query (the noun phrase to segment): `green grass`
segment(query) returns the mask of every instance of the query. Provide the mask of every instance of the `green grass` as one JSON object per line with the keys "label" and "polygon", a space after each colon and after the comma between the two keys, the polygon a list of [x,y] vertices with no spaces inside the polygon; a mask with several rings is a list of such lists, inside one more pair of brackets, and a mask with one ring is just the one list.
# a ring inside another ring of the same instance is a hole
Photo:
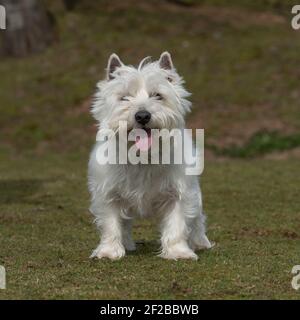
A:
{"label": "green grass", "polygon": [[1,155],[0,166],[1,200],[0,215],[0,263],[7,269],[7,290],[0,291],[0,299],[56,299],[83,298],[164,299],[186,298],[197,299],[300,299],[300,293],[291,288],[291,268],[300,262],[300,226],[298,161],[287,160],[279,162],[262,160],[217,162],[207,163],[202,179],[205,207],[208,217],[208,236],[217,243],[213,250],[200,252],[198,261],[167,261],[155,256],[159,248],[157,228],[154,221],[136,220],[133,237],[140,243],[136,252],[127,256],[122,260],[113,262],[107,260],[95,261],[88,258],[98,241],[98,236],[87,209],[89,204],[86,183],[86,158],[71,154],[64,157],[57,155],[34,159],[24,157],[8,158]]}
{"label": "green grass", "polygon": [[292,149],[300,146],[300,134],[296,134],[283,136],[276,131],[270,132],[266,131],[262,131],[256,133],[251,137],[247,143],[242,146],[233,145],[229,147],[225,148],[219,148],[215,146],[207,146],[210,148],[218,155],[233,157],[248,158],[266,154],[275,151],[283,151]]}

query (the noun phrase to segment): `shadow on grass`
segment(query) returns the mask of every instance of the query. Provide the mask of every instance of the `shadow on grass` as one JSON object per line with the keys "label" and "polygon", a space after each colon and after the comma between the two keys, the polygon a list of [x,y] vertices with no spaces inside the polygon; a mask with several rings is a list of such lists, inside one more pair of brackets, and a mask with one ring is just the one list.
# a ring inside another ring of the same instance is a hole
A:
{"label": "shadow on grass", "polygon": [[[137,240],[136,243],[136,250],[134,251],[126,251],[126,255],[129,256],[134,256],[138,257],[147,256],[159,256],[159,255],[161,251],[161,245],[159,240],[155,238],[155,240],[146,241],[142,240],[142,241]],[[212,250],[212,249],[206,250],[208,249],[199,249],[195,251],[198,256],[199,257],[205,254],[205,252]]]}
{"label": "shadow on grass", "polygon": [[136,243],[136,250],[134,251],[126,251],[126,255],[131,256],[135,256],[158,255],[160,251],[160,244],[158,240],[156,239],[152,240],[148,240],[150,241],[142,240],[137,240]]}

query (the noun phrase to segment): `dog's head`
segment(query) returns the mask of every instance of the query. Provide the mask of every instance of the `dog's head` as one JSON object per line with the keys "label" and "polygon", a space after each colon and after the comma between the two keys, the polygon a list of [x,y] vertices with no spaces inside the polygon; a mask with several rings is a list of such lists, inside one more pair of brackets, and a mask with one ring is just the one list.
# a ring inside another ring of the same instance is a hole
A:
{"label": "dog's head", "polygon": [[152,129],[165,129],[183,128],[185,123],[185,115],[190,109],[191,103],[186,99],[190,95],[183,86],[184,81],[177,73],[169,53],[164,51],[158,61],[152,62],[148,57],[142,60],[137,68],[123,64],[116,54],[112,54],[108,60],[107,73],[106,79],[98,83],[98,88],[92,108],[92,114],[99,123],[100,128],[112,129],[117,133],[120,121],[127,121],[128,131],[135,128]]}

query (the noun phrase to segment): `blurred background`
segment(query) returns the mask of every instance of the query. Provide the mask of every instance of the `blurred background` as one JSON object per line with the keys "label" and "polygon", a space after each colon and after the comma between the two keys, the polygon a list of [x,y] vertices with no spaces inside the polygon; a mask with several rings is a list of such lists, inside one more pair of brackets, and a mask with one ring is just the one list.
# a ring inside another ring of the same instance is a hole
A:
{"label": "blurred background", "polygon": [[125,63],[136,64],[144,57],[149,55],[157,59],[163,50],[169,50],[180,74],[184,76],[188,90],[192,93],[193,111],[188,120],[188,128],[205,128],[206,154],[207,158],[230,157],[299,157],[300,137],[299,133],[300,121],[299,93],[300,70],[300,33],[291,28],[291,8],[295,1],[265,0],[125,0],[121,1],[93,0],[0,0],[7,9],[7,30],[0,30],[1,41],[0,80],[0,109],[1,151],[14,154],[27,153],[44,155],[55,152],[86,155],[94,141],[96,126],[89,113],[89,109],[96,82],[103,78],[108,56],[115,51]]}

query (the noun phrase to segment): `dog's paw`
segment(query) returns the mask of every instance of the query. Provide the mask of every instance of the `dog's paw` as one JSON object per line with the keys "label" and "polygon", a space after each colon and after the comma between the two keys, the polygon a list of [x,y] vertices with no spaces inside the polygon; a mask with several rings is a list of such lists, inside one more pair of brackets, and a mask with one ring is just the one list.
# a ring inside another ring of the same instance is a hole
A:
{"label": "dog's paw", "polygon": [[125,249],[122,245],[118,244],[106,244],[104,245],[100,244],[93,252],[90,258],[96,258],[100,259],[104,258],[108,258],[112,260],[117,260],[122,258],[125,254]]}
{"label": "dog's paw", "polygon": [[167,259],[175,260],[182,259],[189,259],[196,260],[199,258],[198,257],[188,246],[180,244],[176,244],[169,247],[163,249],[160,255],[160,257]]}
{"label": "dog's paw", "polygon": [[215,243],[208,240],[207,236],[205,235],[204,235],[197,239],[192,239],[191,247],[195,250],[199,250],[210,249],[214,247],[215,245]]}

